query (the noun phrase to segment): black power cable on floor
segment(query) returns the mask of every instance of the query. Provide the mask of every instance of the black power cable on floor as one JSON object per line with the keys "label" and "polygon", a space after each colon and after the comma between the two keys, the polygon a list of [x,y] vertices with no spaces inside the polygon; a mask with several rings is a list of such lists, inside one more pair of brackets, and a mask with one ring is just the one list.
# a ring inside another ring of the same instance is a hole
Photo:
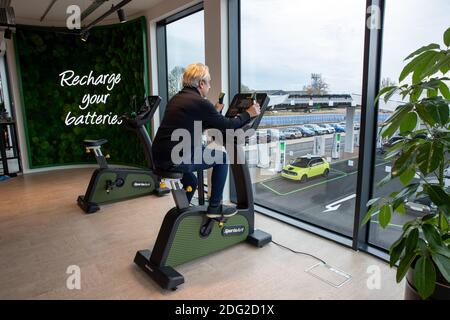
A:
{"label": "black power cable on floor", "polygon": [[327,263],[323,260],[311,254],[303,252],[297,251],[294,250],[290,248],[280,244],[272,240],[271,241],[271,242],[278,246],[279,246],[292,252],[298,254],[306,255],[311,257],[319,261],[325,265],[327,265]]}

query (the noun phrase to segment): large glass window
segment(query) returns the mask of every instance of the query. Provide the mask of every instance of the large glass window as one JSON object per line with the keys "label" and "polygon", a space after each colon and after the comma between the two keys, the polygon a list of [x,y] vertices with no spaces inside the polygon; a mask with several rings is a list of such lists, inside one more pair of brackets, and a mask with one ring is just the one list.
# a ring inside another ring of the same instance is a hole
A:
{"label": "large glass window", "polygon": [[169,99],[179,91],[182,87],[182,75],[186,66],[191,63],[198,62],[205,63],[204,30],[204,10],[198,12],[171,23],[166,26],[167,56],[167,78],[168,82],[167,86]]}
{"label": "large glass window", "polygon": [[325,0],[309,1],[287,0],[241,0],[241,81],[240,88],[242,92],[267,92],[270,97],[270,109],[265,115],[261,123],[259,136],[268,136],[269,143],[249,148],[248,153],[258,160],[251,169],[255,192],[255,203],[284,214],[346,236],[352,236],[355,206],[359,143],[366,1],[348,0]]}
{"label": "large glass window", "polygon": [[[430,5],[424,5],[423,0],[387,0],[385,7],[385,18],[383,36],[381,75],[381,82],[380,87],[397,84],[399,76],[405,64],[404,59],[411,53],[420,47],[433,42],[442,44],[442,34],[448,27],[450,7],[450,2],[445,0],[436,0]],[[387,249],[398,238],[402,230],[403,223],[414,217],[423,215],[421,203],[427,199],[411,199],[411,203],[406,206],[407,211],[405,216],[393,215],[390,225],[385,229],[380,228],[377,217],[373,217],[370,227],[369,240],[373,245]],[[398,179],[380,187],[378,183],[391,169],[393,163],[383,160],[383,154],[396,139],[394,136],[391,140],[383,141],[379,138],[377,144],[374,192],[374,197],[387,196],[394,191],[398,191],[402,186]],[[396,106],[403,102],[399,95],[394,95],[386,104],[382,100],[379,105],[378,122],[379,127],[393,112]]]}

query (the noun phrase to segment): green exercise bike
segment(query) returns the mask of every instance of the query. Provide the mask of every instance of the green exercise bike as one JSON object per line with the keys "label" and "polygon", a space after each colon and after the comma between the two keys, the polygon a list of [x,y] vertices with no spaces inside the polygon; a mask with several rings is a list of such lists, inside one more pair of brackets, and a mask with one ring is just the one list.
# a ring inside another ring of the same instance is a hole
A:
{"label": "green exercise bike", "polygon": [[148,169],[116,168],[109,168],[107,161],[108,155],[104,156],[101,150],[101,146],[109,141],[105,139],[95,140],[83,140],[87,153],[94,153],[96,159],[99,166],[93,173],[85,194],[78,197],[77,202],[84,212],[89,213],[93,213],[99,210],[101,205],[153,194],[160,196],[170,193],[170,190],[153,171],[152,143],[146,128],[146,125],[150,122],[160,103],[161,99],[159,96],[147,96],[143,105],[138,112],[134,112],[121,116],[124,126],[136,133],[143,147],[148,164]]}
{"label": "green exercise bike", "polygon": [[[148,250],[137,251],[134,262],[160,286],[164,289],[174,290],[184,282],[184,277],[173,268],[179,265],[238,244],[245,241],[257,247],[261,247],[271,242],[271,235],[260,230],[256,230],[254,226],[254,203],[251,178],[247,164],[233,161],[230,165],[235,185],[238,211],[235,215],[228,218],[210,218],[206,216],[207,205],[190,206],[186,196],[186,192],[182,187],[180,181],[183,175],[182,173],[167,171],[155,170],[156,174],[171,183],[171,190],[176,206],[167,213],[164,219],[152,251]],[[252,120],[242,129],[247,130],[256,130],[269,103],[269,97],[263,92],[256,95],[246,94],[236,94],[225,116],[233,117],[242,112],[252,104],[254,100],[258,101],[261,107],[261,114]],[[233,139],[234,151],[234,160],[238,157],[238,150],[243,153],[243,143]],[[204,179],[199,179],[199,191],[203,189],[202,183]]]}

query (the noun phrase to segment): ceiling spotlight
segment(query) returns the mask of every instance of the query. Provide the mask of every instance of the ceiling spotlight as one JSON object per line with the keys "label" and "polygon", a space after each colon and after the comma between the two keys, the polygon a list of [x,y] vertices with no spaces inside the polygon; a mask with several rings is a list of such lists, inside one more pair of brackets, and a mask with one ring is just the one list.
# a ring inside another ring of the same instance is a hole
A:
{"label": "ceiling spotlight", "polygon": [[4,32],[4,38],[7,39],[11,39],[12,37],[12,30],[10,29],[5,29]]}
{"label": "ceiling spotlight", "polygon": [[89,31],[85,31],[87,32],[81,33],[81,40],[85,42],[86,42],[89,36]]}
{"label": "ceiling spotlight", "polygon": [[127,22],[127,18],[125,13],[123,9],[122,10],[121,8],[117,10],[117,14],[119,18],[120,22],[120,23],[124,23]]}

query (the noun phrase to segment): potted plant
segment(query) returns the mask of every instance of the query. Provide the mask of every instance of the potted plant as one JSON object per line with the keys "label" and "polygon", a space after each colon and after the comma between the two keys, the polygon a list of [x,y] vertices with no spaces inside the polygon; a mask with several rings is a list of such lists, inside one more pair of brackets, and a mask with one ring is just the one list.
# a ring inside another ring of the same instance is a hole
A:
{"label": "potted plant", "polygon": [[450,94],[447,74],[450,68],[450,28],[445,31],[443,38],[445,48],[433,43],[418,49],[404,59],[408,62],[400,74],[398,86],[388,86],[380,90],[376,100],[383,96],[386,102],[397,92],[405,102],[398,106],[381,128],[381,136],[387,139],[397,137],[383,157],[393,163],[391,171],[378,185],[382,185],[396,179],[401,180],[402,188],[386,197],[372,199],[366,204],[370,208],[362,224],[366,223],[377,214],[380,227],[387,228],[393,214],[405,215],[408,204],[418,198],[426,198],[429,203],[426,214],[406,222],[403,226],[401,236],[389,248],[391,268],[398,263],[396,279],[399,283],[406,275],[406,285],[405,298],[440,299],[450,299],[450,230],[449,226],[450,206],[450,189],[445,180],[444,173],[448,168],[450,161],[450,135],[449,114]]}

